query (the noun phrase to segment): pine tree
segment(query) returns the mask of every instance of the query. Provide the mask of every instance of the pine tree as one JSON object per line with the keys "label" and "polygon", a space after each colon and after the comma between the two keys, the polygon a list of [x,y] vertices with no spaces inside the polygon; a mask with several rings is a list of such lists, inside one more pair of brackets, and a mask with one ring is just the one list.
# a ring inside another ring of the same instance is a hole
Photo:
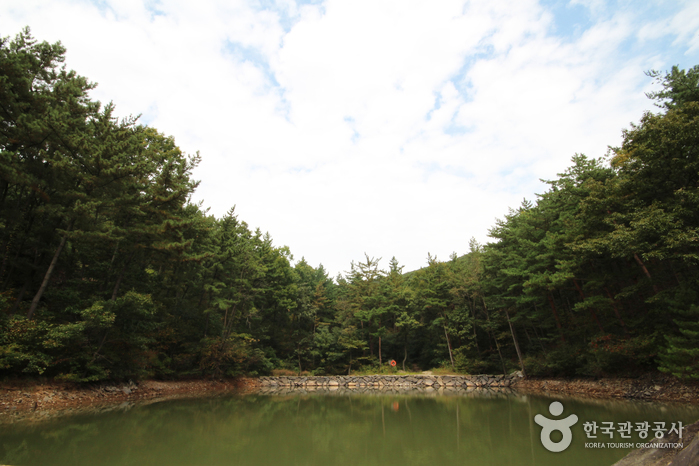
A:
{"label": "pine tree", "polygon": [[675,311],[681,318],[673,320],[679,328],[679,335],[674,335],[666,336],[667,342],[667,346],[659,358],[660,362],[659,369],[681,378],[688,379],[699,379],[699,306],[695,305],[691,305],[688,310],[679,310]]}

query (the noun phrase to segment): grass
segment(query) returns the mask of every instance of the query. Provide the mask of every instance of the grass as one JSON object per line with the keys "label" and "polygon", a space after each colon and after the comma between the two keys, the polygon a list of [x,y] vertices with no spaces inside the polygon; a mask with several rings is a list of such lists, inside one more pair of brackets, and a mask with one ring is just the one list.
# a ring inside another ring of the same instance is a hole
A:
{"label": "grass", "polygon": [[420,372],[406,371],[399,370],[398,367],[392,367],[386,364],[381,367],[382,368],[377,367],[369,366],[362,367],[356,370],[351,370],[351,375],[356,376],[379,375],[411,375],[420,374]]}
{"label": "grass", "polygon": [[274,376],[310,376],[311,374],[310,372],[306,371],[301,372],[287,369],[273,369],[271,372],[273,377]]}
{"label": "grass", "polygon": [[466,374],[460,373],[449,367],[443,367],[442,365],[442,367],[431,369],[432,374],[435,375],[464,375]]}

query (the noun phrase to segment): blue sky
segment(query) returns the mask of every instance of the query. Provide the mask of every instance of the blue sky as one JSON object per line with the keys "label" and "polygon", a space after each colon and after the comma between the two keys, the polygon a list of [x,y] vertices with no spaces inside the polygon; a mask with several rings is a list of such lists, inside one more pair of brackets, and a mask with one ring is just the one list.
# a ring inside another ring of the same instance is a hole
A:
{"label": "blue sky", "polygon": [[621,141],[621,130],[654,106],[643,94],[657,87],[643,72],[650,69],[669,70],[674,64],[686,69],[699,63],[699,2],[659,1],[545,0],[491,1],[329,0],[199,1],[55,1],[11,0],[0,3],[0,35],[13,36],[27,24],[38,40],[61,41],[67,48],[67,66],[99,84],[92,98],[115,103],[118,115],[142,114],[141,121],[171,136],[189,154],[199,150],[204,160],[194,174],[202,182],[195,197],[219,217],[234,205],[241,219],[271,234],[277,245],[288,245],[297,260],[303,256],[313,265],[323,263],[333,276],[367,255],[383,258],[384,268],[393,255],[409,270],[424,266],[428,252],[440,259],[467,252],[470,237],[486,243],[488,229],[512,207],[546,189],[539,179],[551,179],[564,170],[575,152],[598,158]]}

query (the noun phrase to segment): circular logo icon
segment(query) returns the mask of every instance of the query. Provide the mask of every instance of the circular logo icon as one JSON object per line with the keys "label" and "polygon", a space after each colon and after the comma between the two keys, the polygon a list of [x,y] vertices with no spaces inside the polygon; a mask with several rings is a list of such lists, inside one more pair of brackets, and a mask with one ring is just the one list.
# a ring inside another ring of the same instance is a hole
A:
{"label": "circular logo icon", "polygon": [[[560,452],[569,447],[572,440],[572,432],[570,428],[578,421],[577,415],[572,414],[565,418],[557,420],[548,418],[538,413],[534,419],[536,423],[542,427],[540,438],[543,446],[548,450],[552,452]],[[563,405],[559,401],[554,401],[549,406],[549,413],[555,417],[559,416],[563,413],[564,409]],[[554,431],[560,431],[562,434],[562,439],[558,442],[551,441],[551,433]]]}

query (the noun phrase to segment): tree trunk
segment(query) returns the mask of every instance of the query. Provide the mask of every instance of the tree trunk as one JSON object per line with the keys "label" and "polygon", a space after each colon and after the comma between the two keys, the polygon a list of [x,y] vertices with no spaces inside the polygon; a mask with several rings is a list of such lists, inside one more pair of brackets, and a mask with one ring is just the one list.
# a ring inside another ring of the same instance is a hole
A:
{"label": "tree trunk", "polygon": [[671,259],[669,262],[668,260],[668,265],[675,279],[678,286],[681,286],[681,282],[680,278],[673,265],[673,261]]}
{"label": "tree trunk", "polygon": [[653,283],[651,275],[648,270],[641,258],[637,255],[639,254],[634,253],[634,258],[635,260],[651,283],[655,294],[659,292],[657,285]]}
{"label": "tree trunk", "polygon": [[445,335],[448,347],[449,354],[451,363],[453,369],[455,368],[453,359],[451,346],[447,331],[445,324],[444,327]]}
{"label": "tree trunk", "polygon": [[111,301],[115,301],[116,299],[125,270],[124,270],[126,266],[124,266],[124,268],[118,277],[112,292]]}
{"label": "tree trunk", "polygon": [[521,367],[523,376],[526,376],[526,372],[521,351],[520,350],[519,344],[510,319],[508,310],[505,308],[505,312],[511,332],[518,357]]}
{"label": "tree trunk", "polygon": [[[601,324],[594,309],[590,308],[590,311],[594,321],[595,321],[600,331],[600,332],[605,333],[604,329]],[[586,298],[584,293],[582,289],[579,285],[576,279],[572,279],[581,297],[581,299],[583,302]]]}
{"label": "tree trunk", "polygon": [[378,345],[378,351],[380,366],[380,370],[382,366],[382,358],[381,345],[382,341],[381,336],[379,336]]}
{"label": "tree trunk", "polygon": [[124,275],[126,270],[126,269],[134,256],[136,251],[134,250],[124,264],[122,268],[115,284],[111,298],[111,301],[115,301]]}
{"label": "tree trunk", "polygon": [[532,323],[530,319],[527,319],[532,327],[536,339],[543,353],[547,353],[544,347],[538,332],[537,331],[536,327],[533,322]]}
{"label": "tree trunk", "polygon": [[2,197],[0,201],[0,205],[4,204],[5,199],[7,195],[9,188],[9,182],[5,181],[4,180],[3,192]]}
{"label": "tree trunk", "polygon": [[301,375],[302,369],[301,357],[300,352],[301,354],[300,347],[299,345],[297,348],[298,361],[299,367],[299,375]]}
{"label": "tree trunk", "polygon": [[406,371],[405,367],[405,363],[407,359],[407,345],[404,344],[404,358],[402,362],[403,371],[405,372]]}
{"label": "tree trunk", "polygon": [[67,240],[68,234],[74,225],[75,219],[72,219],[69,224],[68,228],[63,236],[46,273],[39,289],[33,299],[27,314],[27,319],[32,319],[35,311],[43,294],[48,286],[51,277],[63,248]]}
{"label": "tree trunk", "polygon": [[96,351],[94,352],[89,364],[88,365],[93,363],[96,359],[99,354],[99,352],[103,346],[106,341],[109,331],[109,329],[107,329]]}
{"label": "tree trunk", "polygon": [[0,282],[4,281],[3,280],[4,274],[7,262],[8,257],[10,253],[10,248],[14,235],[14,230],[5,243],[3,247],[3,257],[2,266],[0,266]]}
{"label": "tree trunk", "polygon": [[478,343],[477,330],[476,311],[475,296],[471,307],[473,319],[473,332],[475,345],[477,350],[477,354],[478,354],[480,358],[481,353],[480,350]]}
{"label": "tree trunk", "polygon": [[31,279],[27,279],[22,287],[18,296],[9,313],[10,313],[11,316],[18,308],[23,298],[25,293],[29,286],[30,280]]}
{"label": "tree trunk", "polygon": [[563,343],[567,343],[564,336],[556,307],[552,297],[550,293],[548,293],[547,296],[554,316],[557,327],[559,331],[560,336]]}
{"label": "tree trunk", "polygon": [[[659,293],[658,292],[658,289],[656,285],[652,283],[652,278],[647,268],[637,253],[633,253],[635,254],[633,255],[635,260],[651,283],[653,287],[655,294]],[[607,214],[611,214],[611,211],[607,210]],[[612,222],[616,225],[617,223],[616,221]]]}
{"label": "tree trunk", "polygon": [[629,332],[624,321],[621,316],[615,301],[611,293],[607,287],[605,285],[604,289],[607,295],[611,302],[614,311],[617,318],[621,325],[625,335],[628,336]]}
{"label": "tree trunk", "polygon": [[106,272],[104,280],[101,287],[99,288],[100,294],[105,289],[109,281],[109,280],[111,273],[118,251],[119,245],[119,241],[117,241],[116,244],[115,249],[110,262],[107,272]]}
{"label": "tree trunk", "polygon": [[523,325],[523,329],[527,338],[528,342],[529,342],[530,346],[534,346],[533,341],[528,333],[527,328],[526,330],[526,325],[527,324]]}
{"label": "tree trunk", "polygon": [[223,324],[221,334],[221,338],[225,338],[225,333],[227,322],[229,307],[226,307],[225,311]]}
{"label": "tree trunk", "polygon": [[[499,343],[496,337],[492,332],[488,331],[488,334],[491,339],[495,341],[496,347],[501,363],[503,374],[504,375],[506,375],[506,370]],[[491,351],[492,349],[492,344],[491,346]]]}
{"label": "tree trunk", "polygon": [[[489,336],[495,341],[497,350],[499,355],[503,371],[503,375],[506,375],[506,370],[503,357],[500,348],[499,343],[496,337],[488,330]],[[489,325],[491,324],[490,316],[487,307],[486,303],[483,296],[481,296],[482,301],[484,306],[484,308]],[[491,349],[492,351],[492,344]]]}

